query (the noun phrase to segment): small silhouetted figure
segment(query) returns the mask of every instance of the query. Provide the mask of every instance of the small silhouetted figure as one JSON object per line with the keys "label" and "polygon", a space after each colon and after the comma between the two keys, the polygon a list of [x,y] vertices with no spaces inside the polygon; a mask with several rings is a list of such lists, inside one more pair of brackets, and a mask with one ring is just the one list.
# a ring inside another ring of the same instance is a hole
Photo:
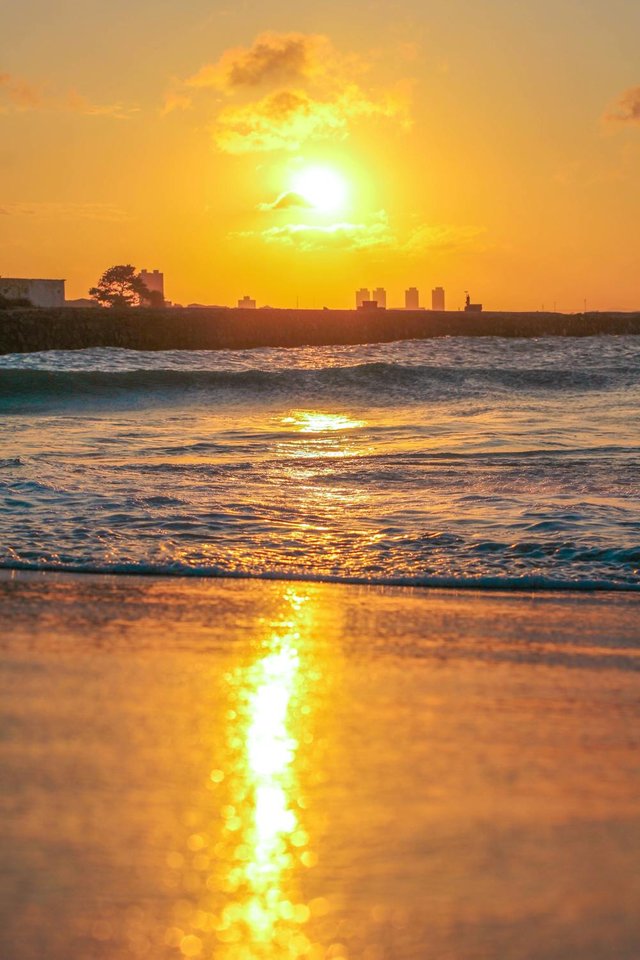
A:
{"label": "small silhouetted figure", "polygon": [[470,298],[469,292],[467,290],[466,294],[465,303],[465,309],[469,309],[471,301]]}

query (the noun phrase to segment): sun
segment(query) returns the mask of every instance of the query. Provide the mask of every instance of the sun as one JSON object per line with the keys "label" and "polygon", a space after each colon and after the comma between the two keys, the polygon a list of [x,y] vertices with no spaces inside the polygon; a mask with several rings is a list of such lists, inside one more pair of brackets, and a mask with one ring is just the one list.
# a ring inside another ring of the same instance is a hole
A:
{"label": "sun", "polygon": [[292,190],[298,194],[316,210],[323,213],[335,213],[344,207],[347,198],[348,188],[345,179],[335,170],[327,167],[317,166],[311,166],[303,169],[296,174],[292,181]]}

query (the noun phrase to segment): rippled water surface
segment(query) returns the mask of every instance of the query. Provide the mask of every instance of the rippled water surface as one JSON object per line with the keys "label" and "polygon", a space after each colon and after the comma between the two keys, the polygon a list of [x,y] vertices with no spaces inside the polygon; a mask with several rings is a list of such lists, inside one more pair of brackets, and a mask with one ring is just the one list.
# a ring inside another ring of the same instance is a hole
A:
{"label": "rippled water surface", "polygon": [[640,563],[640,343],[638,338],[606,338],[518,340],[459,338],[378,345],[222,352],[141,353],[121,350],[97,350],[0,357],[0,562],[8,567],[312,577],[423,584],[558,586],[637,588]]}

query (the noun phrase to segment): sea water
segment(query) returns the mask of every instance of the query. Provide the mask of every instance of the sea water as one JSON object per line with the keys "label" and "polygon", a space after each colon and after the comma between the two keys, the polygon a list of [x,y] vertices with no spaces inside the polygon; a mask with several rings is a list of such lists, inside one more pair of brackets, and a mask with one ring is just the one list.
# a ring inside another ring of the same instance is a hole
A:
{"label": "sea water", "polygon": [[449,338],[370,345],[234,351],[155,352],[103,349],[0,356],[0,565],[8,568],[295,578],[421,585],[537,588],[638,589],[640,566],[640,337],[530,338]]}

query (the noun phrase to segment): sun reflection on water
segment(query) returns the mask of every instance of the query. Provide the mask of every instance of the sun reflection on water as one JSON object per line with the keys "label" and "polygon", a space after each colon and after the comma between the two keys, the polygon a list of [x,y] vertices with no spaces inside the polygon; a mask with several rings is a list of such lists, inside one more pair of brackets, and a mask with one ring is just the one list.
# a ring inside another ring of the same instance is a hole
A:
{"label": "sun reflection on water", "polygon": [[308,744],[312,738],[303,728],[307,708],[304,696],[313,673],[301,666],[302,628],[311,611],[306,608],[309,598],[290,590],[286,592],[287,613],[262,642],[263,655],[228,676],[234,710],[229,710],[228,769],[212,769],[210,777],[219,804],[219,817],[207,837],[191,836],[188,845],[211,866],[198,907],[189,912],[189,922],[167,931],[167,943],[178,948],[183,957],[214,957],[218,960],[259,960],[319,956],[317,948],[303,932],[312,911],[300,898],[295,881],[298,873],[314,866],[316,859],[303,820],[305,805],[295,767],[301,739]]}
{"label": "sun reflection on water", "polygon": [[367,421],[356,418],[344,413],[332,413],[310,410],[296,410],[279,419],[279,423],[291,430],[291,435],[285,442],[278,445],[280,454],[285,457],[300,459],[311,459],[342,458],[356,456],[365,452],[360,435],[356,441],[353,435],[349,437],[348,431],[355,431],[367,425]]}
{"label": "sun reflection on water", "polygon": [[337,431],[355,429],[365,426],[367,421],[352,418],[345,414],[337,414],[315,411],[296,411],[281,419],[281,423],[295,427],[300,433],[319,433],[329,431]]}

